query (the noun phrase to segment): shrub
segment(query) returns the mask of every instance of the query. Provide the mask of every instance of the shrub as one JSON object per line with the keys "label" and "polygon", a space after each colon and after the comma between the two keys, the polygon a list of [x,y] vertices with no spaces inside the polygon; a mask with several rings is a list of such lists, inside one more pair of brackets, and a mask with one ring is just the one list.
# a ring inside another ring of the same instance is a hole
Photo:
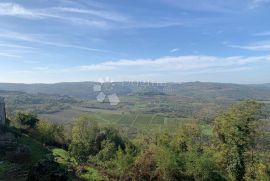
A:
{"label": "shrub", "polygon": [[36,125],[36,132],[37,136],[41,141],[47,145],[52,146],[58,146],[62,147],[63,146],[65,142],[63,132],[63,126],[51,123],[47,120],[40,120]]}
{"label": "shrub", "polygon": [[82,116],[76,120],[72,129],[72,138],[71,143],[69,149],[71,153],[71,155],[75,157],[77,161],[82,162],[86,162],[89,156],[91,155],[95,155],[97,152],[97,150],[95,146],[95,142],[96,134],[97,134],[99,130],[98,125],[94,118],[92,118],[88,116]]}

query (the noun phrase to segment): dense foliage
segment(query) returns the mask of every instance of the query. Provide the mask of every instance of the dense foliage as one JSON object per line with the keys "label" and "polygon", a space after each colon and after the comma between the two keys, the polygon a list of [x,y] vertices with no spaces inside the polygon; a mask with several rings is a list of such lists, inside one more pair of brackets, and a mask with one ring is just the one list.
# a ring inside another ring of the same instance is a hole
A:
{"label": "dense foliage", "polygon": [[[69,134],[67,129],[60,125],[54,124],[47,120],[39,120],[35,115],[28,113],[18,113],[14,120],[11,120],[11,126],[15,122],[21,125],[17,131],[23,130],[24,134],[35,142],[41,143],[43,147],[51,152],[51,156],[45,155],[42,161],[35,160],[35,166],[28,167],[30,171],[27,177],[39,180],[41,174],[40,170],[44,170],[45,178],[60,176],[62,180],[72,179],[97,180],[134,180],[142,181],[146,180],[173,181],[179,180],[204,181],[215,181],[230,180],[235,181],[264,180],[268,180],[270,177],[269,144],[265,141],[266,135],[263,140],[261,136],[265,131],[260,125],[264,117],[262,113],[263,108],[263,104],[252,101],[245,101],[237,104],[227,111],[220,114],[216,117],[214,122],[209,125],[211,129],[206,132],[200,121],[193,120],[182,124],[178,126],[173,130],[159,129],[155,131],[141,132],[135,138],[130,138],[125,131],[110,125],[100,125],[93,116],[83,115],[76,119],[71,128]],[[8,168],[11,161],[16,163],[16,159],[11,160],[3,153],[3,159]],[[36,148],[32,146],[28,146],[31,154]]]}

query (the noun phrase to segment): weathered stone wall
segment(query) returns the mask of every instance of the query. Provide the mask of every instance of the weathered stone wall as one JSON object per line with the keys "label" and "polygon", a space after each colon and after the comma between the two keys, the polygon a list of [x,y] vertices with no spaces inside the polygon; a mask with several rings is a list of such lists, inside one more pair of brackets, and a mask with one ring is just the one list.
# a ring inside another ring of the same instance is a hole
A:
{"label": "weathered stone wall", "polygon": [[0,96],[0,124],[5,124],[6,119],[6,115],[5,108],[4,98],[1,98]]}

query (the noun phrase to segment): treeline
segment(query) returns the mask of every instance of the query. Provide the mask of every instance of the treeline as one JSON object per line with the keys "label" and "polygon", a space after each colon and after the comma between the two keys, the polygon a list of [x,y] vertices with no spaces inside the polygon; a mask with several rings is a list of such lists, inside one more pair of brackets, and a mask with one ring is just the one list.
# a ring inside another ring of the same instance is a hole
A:
{"label": "treeline", "polygon": [[77,102],[76,100],[71,98],[68,96],[53,95],[45,94],[37,93],[39,94],[31,94],[22,92],[2,91],[0,89],[0,97],[4,97],[5,99],[6,105],[6,109],[9,114],[14,114],[19,111],[30,112],[34,112],[38,114],[53,113],[58,112],[62,110],[69,109],[71,104],[76,104]]}
{"label": "treeline", "polygon": [[200,126],[195,122],[186,123],[173,132],[162,130],[155,133],[138,135],[136,139],[130,139],[117,129],[110,126],[105,127],[98,124],[94,117],[90,117],[86,115],[82,116],[75,121],[70,132],[70,137],[66,136],[66,130],[61,126],[53,124],[45,120],[38,120],[35,115],[27,114],[18,114],[10,124],[20,124],[23,129],[30,135],[34,137],[49,147],[60,147],[66,150],[68,157],[64,165],[68,169],[78,176],[89,171],[89,168],[95,168],[101,177],[90,175],[83,179],[94,180],[155,180],[166,181],[187,180],[196,181],[233,180],[237,181],[252,180],[269,180],[270,176],[270,150],[265,147],[264,142],[262,129],[260,129],[261,119],[262,104],[252,101],[245,101],[234,106],[227,112],[218,115],[213,123],[213,132],[209,135],[204,134]]}

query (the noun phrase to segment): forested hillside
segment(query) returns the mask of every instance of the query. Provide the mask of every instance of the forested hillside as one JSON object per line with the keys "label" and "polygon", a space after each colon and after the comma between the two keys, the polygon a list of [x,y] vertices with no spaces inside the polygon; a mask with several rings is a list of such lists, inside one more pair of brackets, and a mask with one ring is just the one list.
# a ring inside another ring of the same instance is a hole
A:
{"label": "forested hillside", "polygon": [[6,91],[0,90],[0,97],[3,97],[5,100],[7,113],[12,114],[16,112],[16,111],[20,111],[33,112],[37,114],[44,113],[53,113],[70,108],[70,104],[75,104],[77,101],[67,96],[63,96],[48,94],[41,93],[33,94],[23,92],[13,91]]}
{"label": "forested hillside", "polygon": [[[256,84],[246,85],[236,84],[214,83],[199,82],[181,83],[155,83],[133,82],[115,82],[113,83],[102,83],[102,91],[109,93],[115,93],[121,96],[132,95],[138,93],[147,93],[145,92],[159,93],[161,92],[169,95],[186,96],[199,99],[203,99],[207,100],[212,99],[228,99],[239,100],[248,99],[265,100],[269,100],[270,94],[270,84]],[[75,83],[68,83],[46,84],[18,84],[0,83],[0,90],[17,91],[21,91],[29,93],[41,93],[52,94],[65,95],[70,96],[75,98],[92,99],[96,97],[97,93],[93,89],[94,85],[101,84],[97,82],[77,82]]]}
{"label": "forested hillside", "polygon": [[[227,109],[232,105],[243,100],[256,100],[265,104],[263,111],[266,118],[270,117],[270,88],[269,84],[255,85],[243,85],[215,83],[206,83],[198,82],[178,84],[170,83],[165,84],[143,83],[131,83],[125,82],[101,84],[101,91],[94,91],[94,86],[100,84],[92,82],[83,82],[81,83],[38,84],[0,84],[0,89],[5,89],[0,92],[0,96],[5,98],[8,114],[12,114],[17,111],[23,111],[32,112],[51,119],[55,122],[67,123],[73,121],[74,117],[84,113],[90,113],[95,115],[102,122],[109,122],[126,126],[131,122],[135,125],[141,121],[143,126],[145,122],[163,124],[165,121],[172,125],[186,119],[196,119],[208,122],[212,122],[216,115],[222,111]],[[101,103],[97,99],[97,95],[102,92],[106,95],[116,93],[119,98],[119,105],[111,106],[107,96]],[[107,120],[110,116],[114,120]]]}

